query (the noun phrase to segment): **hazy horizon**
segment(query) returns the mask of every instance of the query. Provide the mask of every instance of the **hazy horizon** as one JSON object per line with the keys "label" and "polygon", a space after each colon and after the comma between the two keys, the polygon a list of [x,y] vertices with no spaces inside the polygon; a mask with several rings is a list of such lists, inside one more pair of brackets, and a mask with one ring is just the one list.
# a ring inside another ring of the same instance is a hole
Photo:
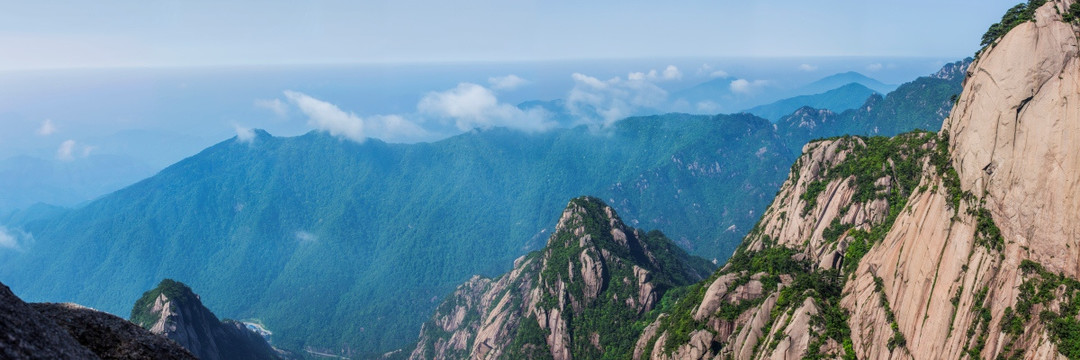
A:
{"label": "hazy horizon", "polygon": [[787,0],[765,3],[704,2],[661,3],[600,1],[587,3],[474,1],[443,3],[419,0],[351,2],[331,1],[297,4],[281,2],[250,3],[186,2],[154,3],[127,1],[104,3],[11,3],[0,16],[0,51],[9,55],[0,60],[0,70],[102,67],[157,67],[406,63],[606,59],[627,59],[657,57],[754,57],[862,56],[965,57],[978,49],[977,37],[1016,1],[937,1],[853,3],[840,0],[809,2]]}

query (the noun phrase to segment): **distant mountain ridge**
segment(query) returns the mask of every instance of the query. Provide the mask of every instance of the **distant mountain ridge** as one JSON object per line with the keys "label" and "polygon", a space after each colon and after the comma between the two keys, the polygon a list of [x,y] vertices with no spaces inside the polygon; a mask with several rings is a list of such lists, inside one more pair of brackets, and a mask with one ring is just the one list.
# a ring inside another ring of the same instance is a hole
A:
{"label": "distant mountain ridge", "polygon": [[[791,114],[783,117],[777,123],[777,131],[788,141],[789,147],[799,146],[814,138],[845,134],[872,136],[890,136],[916,129],[928,130],[940,128],[943,120],[947,117],[961,91],[966,69],[972,62],[971,58],[947,64],[935,74],[918,78],[911,82],[903,84],[884,96],[873,94],[862,106],[841,112],[803,107]],[[824,136],[824,133],[834,134]]]}
{"label": "distant mountain ridge", "polygon": [[[473,132],[432,144],[389,144],[374,140],[359,144],[316,132],[293,138],[277,138],[259,130],[251,143],[227,140],[168,168],[155,176],[80,208],[53,217],[33,219],[17,227],[33,235],[34,245],[26,252],[1,252],[0,275],[31,299],[65,298],[119,313],[130,305],[125,302],[153,286],[146,278],[176,278],[201,288],[211,308],[230,317],[260,317],[274,334],[276,345],[293,350],[306,348],[349,356],[379,353],[397,348],[414,335],[438,299],[473,274],[497,274],[505,271],[520,254],[540,246],[555,218],[542,210],[580,193],[601,194],[634,226],[664,229],[678,244],[717,259],[729,252],[739,229],[752,226],[755,206],[764,206],[791,157],[768,121],[749,115],[697,116],[671,115],[623,119],[610,134],[590,134],[577,128],[532,135],[503,129]],[[698,232],[689,228],[701,224],[716,224]],[[756,159],[754,166],[745,166],[746,158]]]}
{"label": "distant mountain ridge", "polygon": [[777,101],[769,104],[757,106],[744,111],[775,122],[786,116],[796,112],[799,108],[806,107],[829,110],[835,112],[839,112],[860,107],[871,96],[878,93],[861,84],[853,82],[822,93],[810,95],[802,95]]}
{"label": "distant mountain ridge", "polygon": [[852,83],[860,84],[881,94],[887,94],[896,89],[899,85],[886,84],[862,74],[854,71],[834,74],[800,87],[792,92],[798,95],[816,94],[825,92]]}
{"label": "distant mountain ridge", "polygon": [[[766,81],[759,85],[759,89],[743,89],[737,92],[732,83],[741,79],[729,76],[717,78],[671,93],[669,97],[671,101],[677,103],[682,102],[699,111],[709,112],[732,113],[763,106],[767,107],[770,103],[787,101],[785,108],[789,110],[785,114],[781,109],[770,111],[765,117],[775,121],[775,117],[789,113],[800,106],[791,107],[792,99],[812,95],[820,95],[846,86],[853,83],[858,84],[880,94],[886,94],[894,90],[898,86],[886,84],[856,72],[846,72],[828,76],[811,83],[791,89],[776,88]],[[859,99],[834,99],[833,101],[843,100],[846,106],[854,101],[861,102],[867,97],[861,95]],[[799,105],[828,105],[823,103],[819,104],[804,103]]]}
{"label": "distant mountain ridge", "polygon": [[[70,299],[115,313],[127,310],[128,301],[154,285],[147,279],[175,278],[198,287],[207,297],[208,306],[231,317],[260,318],[275,334],[275,345],[291,350],[306,349],[347,356],[370,356],[405,346],[442,297],[474,273],[492,276],[507,271],[517,256],[541,246],[556,219],[545,211],[581,194],[595,194],[613,208],[630,227],[663,230],[672,241],[693,253],[722,262],[761,215],[807,138],[836,136],[851,128],[827,125],[787,132],[787,128],[749,114],[706,116],[668,114],[624,119],[606,132],[592,134],[580,128],[528,134],[502,129],[472,132],[433,143],[402,145],[372,140],[359,144],[316,132],[293,138],[277,138],[259,130],[251,143],[230,139],[186,159],[141,182],[72,211],[38,210],[36,214],[17,214],[7,226],[33,237],[25,251],[0,251],[0,276],[29,299]],[[882,98],[882,105],[865,108],[867,123],[855,124],[887,134],[912,122],[890,122],[896,117],[939,124],[944,115],[903,106],[906,101],[950,105],[948,93],[917,85],[903,96]]]}

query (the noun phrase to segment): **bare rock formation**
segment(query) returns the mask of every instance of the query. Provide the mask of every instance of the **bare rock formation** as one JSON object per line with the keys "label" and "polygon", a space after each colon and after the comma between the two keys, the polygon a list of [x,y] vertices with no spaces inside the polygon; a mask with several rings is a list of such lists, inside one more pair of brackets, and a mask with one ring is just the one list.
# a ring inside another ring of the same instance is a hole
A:
{"label": "bare rock formation", "polygon": [[287,355],[271,347],[261,336],[246,328],[244,324],[232,320],[221,321],[208,309],[204,307],[199,298],[190,288],[183,284],[170,279],[165,279],[154,289],[147,292],[137,301],[132,310],[132,321],[154,333],[175,341],[203,360],[223,359],[280,359]]}
{"label": "bare rock formation", "polygon": [[29,305],[40,313],[50,318],[69,333],[85,347],[102,359],[195,359],[193,355],[176,343],[164,337],[152,333],[119,317],[71,303],[34,303]]}
{"label": "bare rock formation", "polygon": [[196,359],[190,353],[174,342],[154,334],[118,317],[74,304],[63,304],[43,303],[27,304],[12,293],[8,287],[0,283],[0,358],[17,360],[24,359]]}
{"label": "bare rock formation", "polygon": [[633,323],[656,307],[665,292],[673,287],[688,285],[700,280],[712,269],[711,264],[702,259],[689,256],[659,232],[644,233],[626,226],[612,209],[597,198],[584,197],[574,199],[567,205],[545,249],[519,258],[510,272],[495,279],[474,277],[462,285],[440,305],[432,319],[423,326],[418,346],[411,353],[411,359],[587,358],[624,353],[627,358],[639,331],[634,329]]}
{"label": "bare rock formation", "polygon": [[[985,49],[968,69],[962,95],[940,134],[914,133],[887,140],[854,138],[819,141],[808,145],[776,199],[728,265],[699,290],[702,296],[681,299],[697,305],[694,312],[663,314],[638,341],[638,349],[652,358],[730,358],[744,359],[822,357],[849,357],[882,359],[993,358],[1080,358],[1080,307],[1072,305],[1080,301],[1080,167],[1080,26],[1062,20],[1073,0],[1032,2],[1032,8],[1018,7],[1012,29]],[[767,282],[763,295],[748,302],[731,300],[732,289],[751,280],[750,273]],[[714,347],[699,352],[705,341],[702,331],[709,333]],[[793,283],[777,277],[784,274],[795,277]]]}

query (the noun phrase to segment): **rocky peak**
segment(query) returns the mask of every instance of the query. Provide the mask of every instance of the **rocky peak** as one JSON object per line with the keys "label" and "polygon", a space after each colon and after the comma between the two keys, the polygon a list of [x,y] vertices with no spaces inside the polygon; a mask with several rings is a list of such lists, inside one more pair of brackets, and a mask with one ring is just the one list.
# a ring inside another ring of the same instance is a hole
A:
{"label": "rocky peak", "polygon": [[13,294],[7,286],[0,284],[0,358],[17,360],[26,359],[114,359],[122,360],[133,359],[196,359],[189,352],[174,342],[152,333],[118,317],[75,304],[41,303],[27,304]]}
{"label": "rocky peak", "polygon": [[1034,21],[1021,23],[983,51],[971,67],[964,92],[944,129],[953,140],[952,155],[963,189],[979,197],[986,193],[985,200],[1004,236],[1026,248],[1025,253],[1054,272],[1062,272],[1073,277],[1080,276],[1080,223],[1080,189],[1075,186],[1080,180],[1080,161],[1076,161],[1077,147],[1080,137],[1080,64],[1078,60],[1078,26],[1074,23],[1064,23],[1061,18],[1073,1],[1049,1],[1034,11]]}
{"label": "rocky peak", "polygon": [[973,62],[973,58],[970,57],[963,60],[947,64],[930,77],[945,80],[950,80],[962,79],[966,76],[966,72],[969,66]]}
{"label": "rocky peak", "polygon": [[786,125],[784,126],[805,129],[811,131],[815,130],[817,127],[830,122],[835,121],[836,113],[827,109],[817,109],[807,106],[805,106],[798,109],[790,115],[786,116],[779,121]]}
{"label": "rocky peak", "polygon": [[891,138],[838,137],[809,143],[769,208],[725,266],[704,283],[697,284],[674,306],[675,310],[652,323],[638,340],[634,352],[654,359],[769,358],[802,358],[814,353],[836,358],[847,353],[842,348],[848,328],[842,317],[844,311],[840,303],[847,275],[853,274],[862,254],[888,230],[911,194],[930,191],[921,185],[933,157],[941,158],[936,135],[924,132],[914,132]]}
{"label": "rocky peak", "polygon": [[277,359],[283,355],[273,348],[260,336],[247,328],[244,324],[234,321],[219,321],[215,315],[201,303],[199,296],[183,283],[165,278],[157,287],[144,293],[142,297],[136,301],[131,313],[131,321],[155,333],[173,340],[202,359]]}
{"label": "rocky peak", "polygon": [[518,259],[510,272],[495,279],[475,277],[461,286],[439,306],[431,321],[424,325],[417,348],[411,354],[414,359],[451,358],[551,357],[558,359],[598,357],[602,354],[628,354],[629,347],[624,345],[637,337],[636,330],[629,325],[654,308],[667,290],[699,281],[713,267],[706,260],[690,256],[657,231],[645,233],[625,225],[613,209],[600,200],[592,197],[578,197],[569,202],[545,248]]}

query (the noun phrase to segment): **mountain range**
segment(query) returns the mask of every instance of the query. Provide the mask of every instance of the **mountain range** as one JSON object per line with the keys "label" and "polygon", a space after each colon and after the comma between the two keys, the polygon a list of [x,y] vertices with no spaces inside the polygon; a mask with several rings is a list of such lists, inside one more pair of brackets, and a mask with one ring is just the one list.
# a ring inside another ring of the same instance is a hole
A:
{"label": "mountain range", "polygon": [[[1080,215],[1077,188],[1067,185],[1080,181],[1077,133],[1067,130],[1079,121],[1080,105],[1069,100],[1080,96],[1080,19],[1080,6],[1067,0],[1034,1],[1014,7],[984,37],[985,47],[971,64],[955,107],[939,132],[914,131],[891,137],[842,136],[808,142],[770,206],[726,264],[703,281],[667,291],[653,310],[622,320],[616,328],[637,340],[617,342],[584,341],[592,336],[583,312],[564,312],[560,322],[522,320],[517,328],[492,332],[486,325],[509,314],[544,314],[543,302],[522,302],[524,308],[496,306],[472,316],[480,326],[448,329],[447,315],[467,304],[469,282],[454,293],[425,326],[412,357],[418,359],[467,357],[427,351],[432,348],[463,352],[470,358],[516,358],[486,344],[528,344],[529,358],[565,359],[593,357],[582,351],[600,351],[634,359],[929,359],[952,358],[1017,359],[1080,358],[1080,280],[1080,244],[1074,236]],[[545,256],[544,266],[570,269],[563,278],[584,278],[595,268]],[[505,299],[545,292],[542,287],[512,287],[497,296]],[[497,281],[528,273],[528,265],[523,263]],[[454,331],[447,342],[437,328]]]}
{"label": "mountain range", "polygon": [[858,83],[850,83],[834,89],[829,90],[819,94],[809,95],[802,95],[777,101],[769,104],[757,106],[744,111],[759,116],[775,122],[803,107],[840,112],[858,107],[864,104],[869,97],[878,93]]}
{"label": "mountain range", "polygon": [[[625,119],[599,133],[580,128],[529,134],[502,129],[471,132],[434,143],[390,144],[371,139],[361,144],[316,132],[293,138],[277,138],[259,130],[250,142],[234,138],[215,145],[140,182],[74,210],[39,208],[7,217],[19,250],[0,252],[0,276],[27,299],[63,299],[122,314],[130,300],[161,278],[174,278],[201,288],[209,306],[231,317],[259,320],[273,330],[277,346],[295,351],[308,350],[351,356],[377,354],[405,346],[442,297],[473,274],[494,276],[510,269],[516,257],[542,246],[557,218],[550,210],[579,194],[595,194],[613,207],[631,227],[660,230],[689,253],[722,263],[762,214],[807,138],[840,135],[850,128],[822,126],[791,136],[782,126],[748,114],[708,116],[669,114]],[[864,111],[866,121],[887,122],[904,116],[932,124],[943,119],[948,109],[919,112],[905,100],[947,106],[950,93],[913,86],[894,101],[888,96]],[[901,130],[905,121],[889,125],[856,124],[885,134]],[[941,80],[958,86],[962,76]]]}
{"label": "mountain range", "polygon": [[[779,111],[781,115],[787,114],[780,111],[787,106],[775,109],[778,104],[766,105],[777,102],[789,105],[794,102],[810,100],[810,102],[798,105],[836,106],[849,104],[853,101],[862,102],[867,96],[861,96],[856,99],[845,99],[838,103],[839,99],[825,100],[832,98],[823,94],[850,84],[856,84],[881,94],[886,94],[894,90],[897,86],[884,84],[879,81],[856,72],[846,72],[829,76],[808,84],[791,89],[776,88],[767,81],[752,82],[731,76],[719,77],[691,87],[674,92],[669,96],[672,103],[684,103],[695,106],[699,109],[706,109],[723,112],[752,111],[744,110],[764,106],[770,110],[769,115]],[[748,86],[744,88],[732,85],[744,81]],[[838,112],[848,108],[837,108]],[[849,93],[854,89],[846,89]]]}
{"label": "mountain range", "polygon": [[[198,286],[208,296],[208,305],[232,317],[260,319],[277,334],[276,343],[285,348],[371,353],[403,346],[443,296],[472,274],[498,274],[508,269],[516,257],[543,244],[557,215],[544,212],[578,193],[600,194],[614,203],[632,224],[665,229],[683,246],[716,259],[731,251],[739,228],[749,228],[756,216],[749,205],[765,206],[791,156],[765,120],[751,116],[701,116],[671,115],[623,120],[611,134],[591,134],[577,129],[534,135],[500,129],[471,133],[432,144],[401,145],[369,140],[362,145],[317,132],[294,138],[275,138],[261,131],[250,144],[232,138],[170,167],[155,176],[75,210],[50,217],[34,217],[17,227],[27,234],[25,251],[5,251],[0,275],[28,299],[66,299],[118,314],[157,278],[171,277]],[[706,231],[690,231],[701,224],[711,224]],[[745,165],[748,158],[757,159],[752,168]]]}

